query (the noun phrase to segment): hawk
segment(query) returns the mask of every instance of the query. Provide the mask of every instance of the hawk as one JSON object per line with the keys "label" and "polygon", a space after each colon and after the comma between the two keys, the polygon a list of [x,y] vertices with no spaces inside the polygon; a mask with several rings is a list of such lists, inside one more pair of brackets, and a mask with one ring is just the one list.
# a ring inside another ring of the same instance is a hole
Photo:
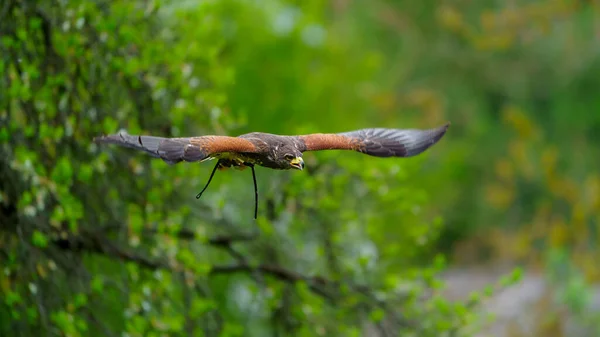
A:
{"label": "hawk", "polygon": [[336,150],[350,150],[376,157],[410,157],[420,154],[439,141],[445,135],[450,123],[444,125],[431,129],[403,129],[371,128],[339,133],[320,133],[289,136],[258,132],[247,133],[236,137],[215,135],[181,138],[168,138],[139,135],[130,135],[125,132],[93,138],[96,143],[109,143],[144,151],[154,157],[159,158],[170,164],[182,162],[200,162],[213,159],[218,159],[206,184],[196,198],[199,199],[209,185],[217,169],[223,170],[230,168],[243,169],[250,166],[252,172],[255,196],[254,219],[258,216],[258,192],[254,165],[280,170],[296,169],[303,170],[305,165],[302,156],[305,151]]}

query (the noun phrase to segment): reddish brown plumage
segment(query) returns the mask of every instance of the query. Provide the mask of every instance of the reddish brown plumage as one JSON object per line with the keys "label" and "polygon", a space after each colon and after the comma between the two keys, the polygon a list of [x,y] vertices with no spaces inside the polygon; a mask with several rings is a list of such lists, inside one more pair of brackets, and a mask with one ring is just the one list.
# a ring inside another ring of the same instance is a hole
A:
{"label": "reddish brown plumage", "polygon": [[332,149],[347,150],[351,150],[358,151],[360,148],[360,143],[357,139],[353,139],[348,137],[335,134],[325,134],[319,133],[317,134],[312,134],[300,136],[299,137],[304,143],[306,147],[306,151],[315,151]]}
{"label": "reddish brown plumage", "polygon": [[204,136],[200,137],[191,137],[189,143],[200,148],[209,155],[226,152],[232,152],[236,153],[245,152],[256,152],[256,146],[251,142],[243,138],[224,136]]}

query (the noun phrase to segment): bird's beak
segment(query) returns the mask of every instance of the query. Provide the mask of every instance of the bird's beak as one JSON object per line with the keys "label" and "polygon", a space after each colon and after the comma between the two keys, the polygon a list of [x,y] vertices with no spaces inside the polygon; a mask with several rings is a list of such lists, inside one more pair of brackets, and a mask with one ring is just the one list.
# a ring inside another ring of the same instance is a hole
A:
{"label": "bird's beak", "polygon": [[303,170],[304,166],[305,165],[303,160],[302,157],[296,157],[290,161],[290,165],[294,168],[301,170]]}

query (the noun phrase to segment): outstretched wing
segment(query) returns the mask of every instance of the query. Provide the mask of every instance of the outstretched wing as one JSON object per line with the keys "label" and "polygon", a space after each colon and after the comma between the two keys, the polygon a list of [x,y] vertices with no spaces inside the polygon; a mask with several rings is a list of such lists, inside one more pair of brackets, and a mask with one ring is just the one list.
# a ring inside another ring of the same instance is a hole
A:
{"label": "outstretched wing", "polygon": [[448,123],[437,128],[425,130],[415,129],[394,129],[376,128],[366,129],[334,134],[313,134],[298,136],[298,137],[304,145],[303,151],[334,150],[352,150],[378,157],[410,157],[421,153],[439,141],[446,132],[450,124]]}
{"label": "outstretched wing", "polygon": [[183,138],[168,138],[149,136],[142,136],[132,135],[122,132],[122,133],[93,138],[96,143],[109,143],[144,151],[157,158],[161,158],[166,162],[172,164],[184,161],[191,162],[204,160],[218,153],[229,152],[256,152],[257,149],[253,143],[248,140],[236,137],[220,136],[206,136]]}

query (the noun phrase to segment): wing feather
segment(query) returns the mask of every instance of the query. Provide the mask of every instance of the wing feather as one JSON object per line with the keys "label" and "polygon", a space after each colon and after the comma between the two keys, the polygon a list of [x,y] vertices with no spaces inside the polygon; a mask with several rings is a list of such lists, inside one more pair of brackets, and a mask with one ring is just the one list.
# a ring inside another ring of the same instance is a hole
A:
{"label": "wing feather", "polygon": [[237,137],[219,136],[205,136],[185,138],[167,138],[151,136],[144,136],[130,135],[122,131],[121,133],[94,138],[95,143],[101,143],[116,144],[122,146],[144,151],[154,157],[163,159],[166,162],[172,164],[184,161],[190,162],[201,161],[211,157],[217,153],[228,152],[256,152],[257,148],[251,141]]}
{"label": "wing feather", "polygon": [[408,157],[418,155],[439,141],[445,134],[450,124],[450,122],[437,128],[424,130],[418,129],[394,129],[376,128],[364,129],[341,133],[333,134],[314,134],[298,136],[304,145],[304,151],[332,150],[352,150],[378,157]]}

